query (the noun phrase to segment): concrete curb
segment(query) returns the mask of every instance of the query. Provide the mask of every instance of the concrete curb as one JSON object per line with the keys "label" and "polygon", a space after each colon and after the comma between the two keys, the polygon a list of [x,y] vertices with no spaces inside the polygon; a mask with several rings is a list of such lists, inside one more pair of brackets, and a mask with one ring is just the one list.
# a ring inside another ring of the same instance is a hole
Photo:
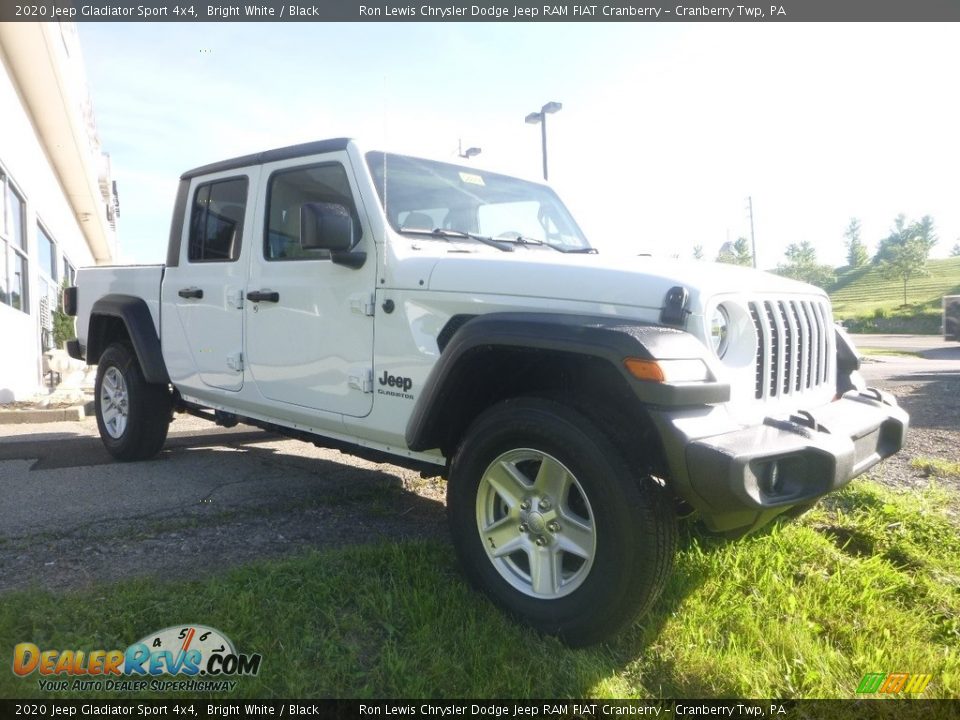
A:
{"label": "concrete curb", "polygon": [[[83,420],[88,414],[92,414],[93,408],[82,405],[71,406],[71,407],[52,409],[32,409],[10,410],[0,410],[0,425],[63,422],[74,422]],[[86,405],[91,406],[92,402]]]}

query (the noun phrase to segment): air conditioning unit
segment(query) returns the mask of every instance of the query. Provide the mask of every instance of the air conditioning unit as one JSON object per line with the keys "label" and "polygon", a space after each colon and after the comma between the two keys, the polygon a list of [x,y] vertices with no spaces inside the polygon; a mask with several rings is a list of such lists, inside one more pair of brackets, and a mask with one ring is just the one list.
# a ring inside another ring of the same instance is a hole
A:
{"label": "air conditioning unit", "polygon": [[45,294],[40,297],[39,306],[39,313],[40,325],[42,329],[51,332],[53,331],[53,316],[52,316],[50,299],[48,295]]}

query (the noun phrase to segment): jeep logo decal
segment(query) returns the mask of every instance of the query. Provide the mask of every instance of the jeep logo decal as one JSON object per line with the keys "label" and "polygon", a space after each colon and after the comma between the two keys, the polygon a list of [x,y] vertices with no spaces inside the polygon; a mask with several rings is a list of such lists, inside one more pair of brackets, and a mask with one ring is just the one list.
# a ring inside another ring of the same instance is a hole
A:
{"label": "jeep logo decal", "polygon": [[411,378],[400,376],[390,375],[388,371],[384,371],[383,375],[379,380],[379,385],[384,386],[395,387],[405,393],[411,389],[413,383]]}

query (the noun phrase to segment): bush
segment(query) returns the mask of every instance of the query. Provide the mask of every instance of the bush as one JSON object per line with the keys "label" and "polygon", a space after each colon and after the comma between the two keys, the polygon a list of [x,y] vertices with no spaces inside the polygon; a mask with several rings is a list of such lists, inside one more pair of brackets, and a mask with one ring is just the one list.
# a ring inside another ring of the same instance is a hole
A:
{"label": "bush", "polygon": [[57,306],[53,311],[53,337],[56,348],[65,349],[66,341],[76,337],[75,325],[74,318],[65,313],[63,307],[63,290],[68,286],[65,279],[61,286],[61,291],[58,298]]}

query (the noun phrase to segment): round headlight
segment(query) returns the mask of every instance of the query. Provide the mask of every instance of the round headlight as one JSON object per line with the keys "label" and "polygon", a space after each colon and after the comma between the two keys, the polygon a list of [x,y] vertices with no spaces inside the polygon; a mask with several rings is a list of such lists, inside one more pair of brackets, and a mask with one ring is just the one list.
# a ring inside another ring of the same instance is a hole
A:
{"label": "round headlight", "polygon": [[729,317],[725,308],[721,304],[715,308],[711,317],[710,330],[710,337],[713,350],[718,358],[723,358],[727,350],[728,346]]}

